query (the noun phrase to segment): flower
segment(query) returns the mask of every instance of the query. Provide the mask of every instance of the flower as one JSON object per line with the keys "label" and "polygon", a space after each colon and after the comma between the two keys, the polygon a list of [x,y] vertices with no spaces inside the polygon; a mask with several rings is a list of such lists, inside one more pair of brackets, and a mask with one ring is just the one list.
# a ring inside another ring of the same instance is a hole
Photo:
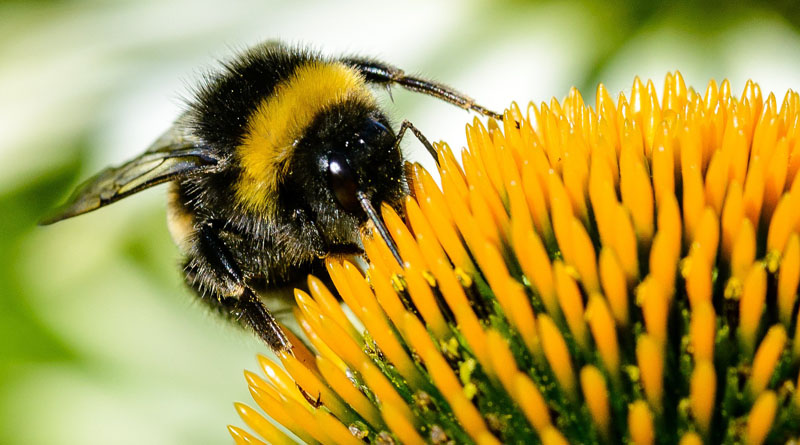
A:
{"label": "flower", "polygon": [[[294,353],[280,356],[283,366],[259,356],[264,376],[245,372],[252,397],[268,416],[307,443],[374,443],[658,443],[785,442],[800,435],[800,392],[796,391],[800,358],[800,328],[796,314],[800,261],[800,96],[789,90],[779,108],[774,94],[764,98],[758,85],[749,81],[739,99],[732,95],[729,82],[710,82],[703,94],[686,87],[681,74],[667,74],[660,99],[652,82],[635,79],[630,95],[613,100],[604,86],[598,86],[596,107],[586,106],[575,88],[562,102],[528,106],[526,116],[515,103],[505,112],[503,121],[467,125],[468,148],[461,153],[461,164],[446,144],[437,145],[441,190],[429,173],[416,164],[409,173],[412,195],[405,200],[405,219],[384,205],[382,215],[405,263],[398,266],[381,238],[363,237],[369,260],[365,277],[357,266],[347,261],[327,260],[330,279],[353,315],[348,315],[322,281],[311,276],[308,293],[297,289],[295,316],[309,344],[293,337]],[[257,435],[271,443],[296,443],[253,408],[236,403],[238,413]],[[260,439],[235,426],[228,427],[237,443],[262,443]]]}

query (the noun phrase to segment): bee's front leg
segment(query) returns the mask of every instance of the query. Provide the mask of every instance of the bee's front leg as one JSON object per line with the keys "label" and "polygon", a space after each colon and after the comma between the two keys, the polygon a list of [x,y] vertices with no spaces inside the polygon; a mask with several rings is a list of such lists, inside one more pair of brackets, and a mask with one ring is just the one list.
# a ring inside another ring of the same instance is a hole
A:
{"label": "bee's front leg", "polygon": [[198,295],[202,301],[224,315],[250,328],[276,353],[290,351],[292,346],[282,329],[273,316],[256,294],[245,281],[243,273],[224,244],[219,238],[217,230],[210,224],[203,224],[195,234],[194,244],[185,267],[185,278],[187,283]]}

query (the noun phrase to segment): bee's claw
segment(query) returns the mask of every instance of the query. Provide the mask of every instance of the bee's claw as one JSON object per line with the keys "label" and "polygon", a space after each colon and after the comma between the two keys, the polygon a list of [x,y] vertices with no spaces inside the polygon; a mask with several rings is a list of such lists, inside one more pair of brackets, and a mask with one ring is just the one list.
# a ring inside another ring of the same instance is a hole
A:
{"label": "bee's claw", "polygon": [[316,399],[314,398],[299,385],[299,383],[296,383],[296,386],[307,402],[316,409],[322,406],[321,397],[321,393],[318,393]]}

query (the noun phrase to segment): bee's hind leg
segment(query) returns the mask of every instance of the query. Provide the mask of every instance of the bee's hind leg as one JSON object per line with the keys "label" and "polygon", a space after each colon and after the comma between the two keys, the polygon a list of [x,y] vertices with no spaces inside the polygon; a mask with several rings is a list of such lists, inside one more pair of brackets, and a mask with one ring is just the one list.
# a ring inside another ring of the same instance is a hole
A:
{"label": "bee's hind leg", "polygon": [[185,266],[185,280],[204,303],[220,314],[249,328],[277,354],[291,351],[292,346],[279,324],[254,291],[246,284],[239,267],[233,260],[229,252],[217,235],[215,229],[209,224],[198,229],[195,248]]}

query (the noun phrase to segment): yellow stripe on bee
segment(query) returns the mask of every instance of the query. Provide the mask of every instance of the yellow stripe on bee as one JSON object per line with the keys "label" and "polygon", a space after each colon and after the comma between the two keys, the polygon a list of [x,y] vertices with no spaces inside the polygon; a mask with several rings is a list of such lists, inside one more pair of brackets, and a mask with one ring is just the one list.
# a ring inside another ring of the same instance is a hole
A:
{"label": "yellow stripe on bee", "polygon": [[249,118],[246,132],[242,143],[237,149],[243,171],[235,187],[236,197],[241,204],[251,211],[271,213],[275,208],[274,196],[281,180],[288,173],[289,161],[293,154],[296,141],[300,139],[319,113],[332,106],[350,101],[373,105],[374,98],[366,87],[364,78],[355,70],[340,63],[310,61],[297,68],[291,76],[278,84],[273,93],[266,98]]}

